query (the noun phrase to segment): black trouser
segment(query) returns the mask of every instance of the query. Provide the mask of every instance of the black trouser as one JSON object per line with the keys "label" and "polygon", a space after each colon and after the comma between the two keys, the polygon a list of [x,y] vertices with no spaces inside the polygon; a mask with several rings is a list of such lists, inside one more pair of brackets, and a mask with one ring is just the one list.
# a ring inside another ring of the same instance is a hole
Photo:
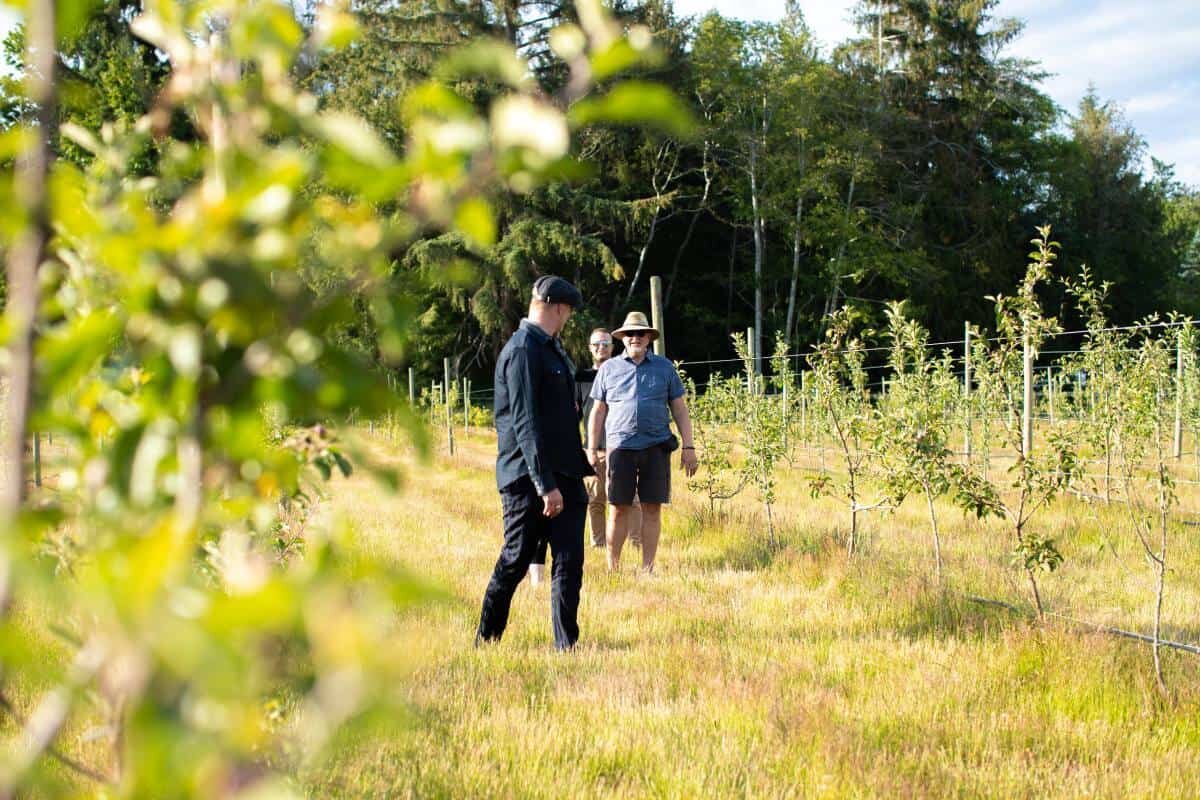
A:
{"label": "black trouser", "polygon": [[587,507],[587,496],[581,478],[555,475],[565,506],[554,519],[543,516],[544,503],[527,476],[501,490],[504,530],[504,543],[484,596],[477,639],[499,639],[506,628],[513,594],[526,573],[539,547],[548,542],[552,556],[551,605],[555,644],[558,649],[571,649],[579,635],[577,617],[584,562],[584,525]]}

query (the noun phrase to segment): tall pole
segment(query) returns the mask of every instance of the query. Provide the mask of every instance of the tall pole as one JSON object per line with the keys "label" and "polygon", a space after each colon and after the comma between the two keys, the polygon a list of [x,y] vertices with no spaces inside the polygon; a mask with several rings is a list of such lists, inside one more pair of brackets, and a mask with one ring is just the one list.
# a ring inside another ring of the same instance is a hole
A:
{"label": "tall pole", "polygon": [[1055,405],[1055,388],[1054,388],[1052,367],[1048,366],[1046,369],[1046,382],[1048,402],[1049,418],[1050,425],[1054,425],[1056,420]]}
{"label": "tall pole", "polygon": [[469,378],[462,378],[463,392],[464,422],[464,436],[468,435],[470,426],[471,406],[470,396],[471,390],[471,382]]}
{"label": "tall pole", "polygon": [[806,372],[802,371],[800,375],[801,411],[801,432],[804,443],[807,444],[809,440],[808,433],[808,400]]}
{"label": "tall pole", "polygon": [[1031,454],[1033,438],[1033,366],[1034,354],[1032,342],[1028,327],[1026,327],[1023,338],[1023,400],[1022,423],[1022,458],[1028,458]]}
{"label": "tall pole", "polygon": [[410,406],[415,406],[416,402],[415,389],[415,371],[413,367],[408,367],[408,394]]}
{"label": "tall pole", "polygon": [[41,436],[40,432],[34,432],[33,437],[33,456],[34,478],[34,486],[40,488],[42,485],[42,470],[41,447]]}
{"label": "tall pole", "polygon": [[749,360],[749,369],[747,375],[747,389],[750,394],[755,394],[755,377],[758,371],[757,366],[757,359],[755,331],[753,327],[746,328],[746,350]]}
{"label": "tall pole", "polygon": [[447,444],[450,455],[454,455],[454,440],[452,420],[453,410],[451,403],[451,395],[449,390],[451,386],[451,369],[449,357],[444,357],[444,380],[443,384],[446,420]]}
{"label": "tall pole", "polygon": [[653,345],[654,353],[660,356],[666,356],[665,337],[665,327],[664,322],[662,281],[661,276],[654,275],[650,279],[652,325],[659,333]]}
{"label": "tall pole", "polygon": [[1181,329],[1177,336],[1177,350],[1175,385],[1176,402],[1175,407],[1173,455],[1176,460],[1181,459],[1182,453],[1182,428],[1184,384],[1184,360],[1183,333]]}
{"label": "tall pole", "polygon": [[969,321],[964,321],[964,385],[963,389],[964,407],[964,452],[968,463],[972,454],[972,431],[971,394],[972,388],[971,355],[971,329]]}
{"label": "tall pole", "polygon": [[782,420],[783,444],[786,451],[788,446],[789,436],[790,412],[789,399],[789,386],[791,381],[790,368],[782,377]]}

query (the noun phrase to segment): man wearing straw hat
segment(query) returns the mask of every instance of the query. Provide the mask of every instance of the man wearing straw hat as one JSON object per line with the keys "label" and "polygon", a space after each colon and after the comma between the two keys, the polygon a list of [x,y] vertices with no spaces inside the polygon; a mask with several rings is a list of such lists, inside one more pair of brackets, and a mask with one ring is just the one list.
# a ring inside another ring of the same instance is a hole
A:
{"label": "man wearing straw hat", "polygon": [[650,352],[650,344],[660,335],[641,312],[630,312],[613,336],[623,342],[626,351],[600,365],[590,394],[595,402],[589,421],[587,460],[595,466],[600,459],[596,445],[603,431],[607,453],[607,495],[614,512],[607,523],[608,569],[617,571],[635,496],[640,497],[643,570],[652,573],[661,529],[661,506],[670,502],[670,453],[680,444],[668,427],[672,415],[682,438],[681,462],[687,476],[695,474],[698,465],[682,383],[671,361]]}

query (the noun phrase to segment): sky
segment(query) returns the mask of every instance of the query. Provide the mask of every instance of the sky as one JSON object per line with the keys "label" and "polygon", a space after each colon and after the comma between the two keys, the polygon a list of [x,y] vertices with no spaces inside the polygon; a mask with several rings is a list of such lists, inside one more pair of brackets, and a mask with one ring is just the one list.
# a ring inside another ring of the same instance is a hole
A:
{"label": "sky", "polygon": [[[1025,30],[1008,51],[1010,55],[1036,60],[1049,75],[1041,88],[1065,110],[1074,111],[1089,85],[1094,85],[1100,99],[1121,107],[1128,121],[1147,142],[1149,155],[1175,165],[1177,178],[1200,188],[1200,2],[1196,0],[999,0],[993,14],[1025,21]],[[849,18],[855,0],[798,0],[810,27],[827,51],[854,33]],[[675,0],[676,12],[682,15],[702,14],[713,8],[726,16],[775,22],[783,15],[784,0]],[[13,26],[14,15],[11,10],[0,4],[0,38]]]}
{"label": "sky", "polygon": [[[1149,155],[1175,165],[1177,179],[1200,188],[1200,2],[1192,0],[1000,0],[992,12],[995,17],[1014,17],[1026,23],[1022,34],[1005,53],[1037,61],[1048,75],[1041,87],[1059,106],[1073,113],[1090,85],[1094,85],[1100,100],[1121,107],[1128,122],[1146,140]],[[810,28],[827,51],[855,33],[849,19],[854,0],[798,0]],[[783,16],[784,0],[674,0],[679,15],[702,14],[713,8],[725,16],[751,20],[776,21]]]}

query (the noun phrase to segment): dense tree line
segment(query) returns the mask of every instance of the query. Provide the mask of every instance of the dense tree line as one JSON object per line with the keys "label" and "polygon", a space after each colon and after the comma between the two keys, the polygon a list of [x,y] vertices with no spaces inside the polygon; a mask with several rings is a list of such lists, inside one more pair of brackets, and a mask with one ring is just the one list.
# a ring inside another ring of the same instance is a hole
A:
{"label": "dense tree line", "polygon": [[[566,275],[582,288],[590,306],[573,327],[579,343],[592,324],[616,324],[629,308],[647,308],[649,277],[663,277],[670,356],[688,359],[728,357],[730,332],[757,325],[764,344],[781,332],[794,351],[804,349],[820,335],[831,312],[844,305],[881,321],[886,301],[903,297],[936,340],[960,336],[964,320],[990,325],[986,296],[1011,291],[1022,272],[1035,226],[1050,223],[1063,247],[1058,269],[1071,275],[1086,263],[1097,280],[1111,282],[1114,315],[1120,322],[1171,309],[1200,314],[1200,192],[1175,180],[1170,166],[1156,161],[1147,175],[1145,144],[1116,107],[1091,92],[1071,112],[1057,108],[1041,90],[1039,67],[1005,54],[1022,23],[994,16],[995,1],[871,0],[856,10],[857,36],[827,51],[812,36],[795,2],[776,23],[747,23],[716,15],[680,18],[666,0],[621,0],[614,9],[620,20],[649,27],[665,56],[644,75],[668,86],[690,105],[696,122],[688,135],[674,137],[608,125],[587,130],[557,184],[492,199],[499,213],[494,244],[481,251],[455,234],[430,235],[394,254],[394,291],[422,311],[422,335],[405,357],[426,376],[439,374],[442,356],[452,356],[460,372],[486,375],[494,356],[519,319],[534,275],[550,272]],[[353,4],[363,35],[352,48],[300,59],[296,77],[329,108],[353,108],[401,147],[415,88],[433,74],[484,106],[513,67],[511,62],[448,64],[443,57],[467,41],[491,36],[515,47],[528,64],[523,76],[550,96],[570,75],[548,56],[550,29],[578,12],[562,0],[359,0]],[[60,48],[65,84],[59,116],[95,131],[142,115],[170,76],[155,51],[128,31],[132,0],[106,0]],[[0,124],[8,127],[25,113],[12,77],[0,89]],[[342,336],[373,354],[379,348],[367,313]],[[19,69],[20,30],[4,46],[11,66]],[[165,119],[176,139],[186,140],[187,119]],[[342,280],[338,275],[310,274],[314,286]],[[87,157],[64,141],[59,150],[76,161]],[[295,13],[311,26],[307,3]]]}

